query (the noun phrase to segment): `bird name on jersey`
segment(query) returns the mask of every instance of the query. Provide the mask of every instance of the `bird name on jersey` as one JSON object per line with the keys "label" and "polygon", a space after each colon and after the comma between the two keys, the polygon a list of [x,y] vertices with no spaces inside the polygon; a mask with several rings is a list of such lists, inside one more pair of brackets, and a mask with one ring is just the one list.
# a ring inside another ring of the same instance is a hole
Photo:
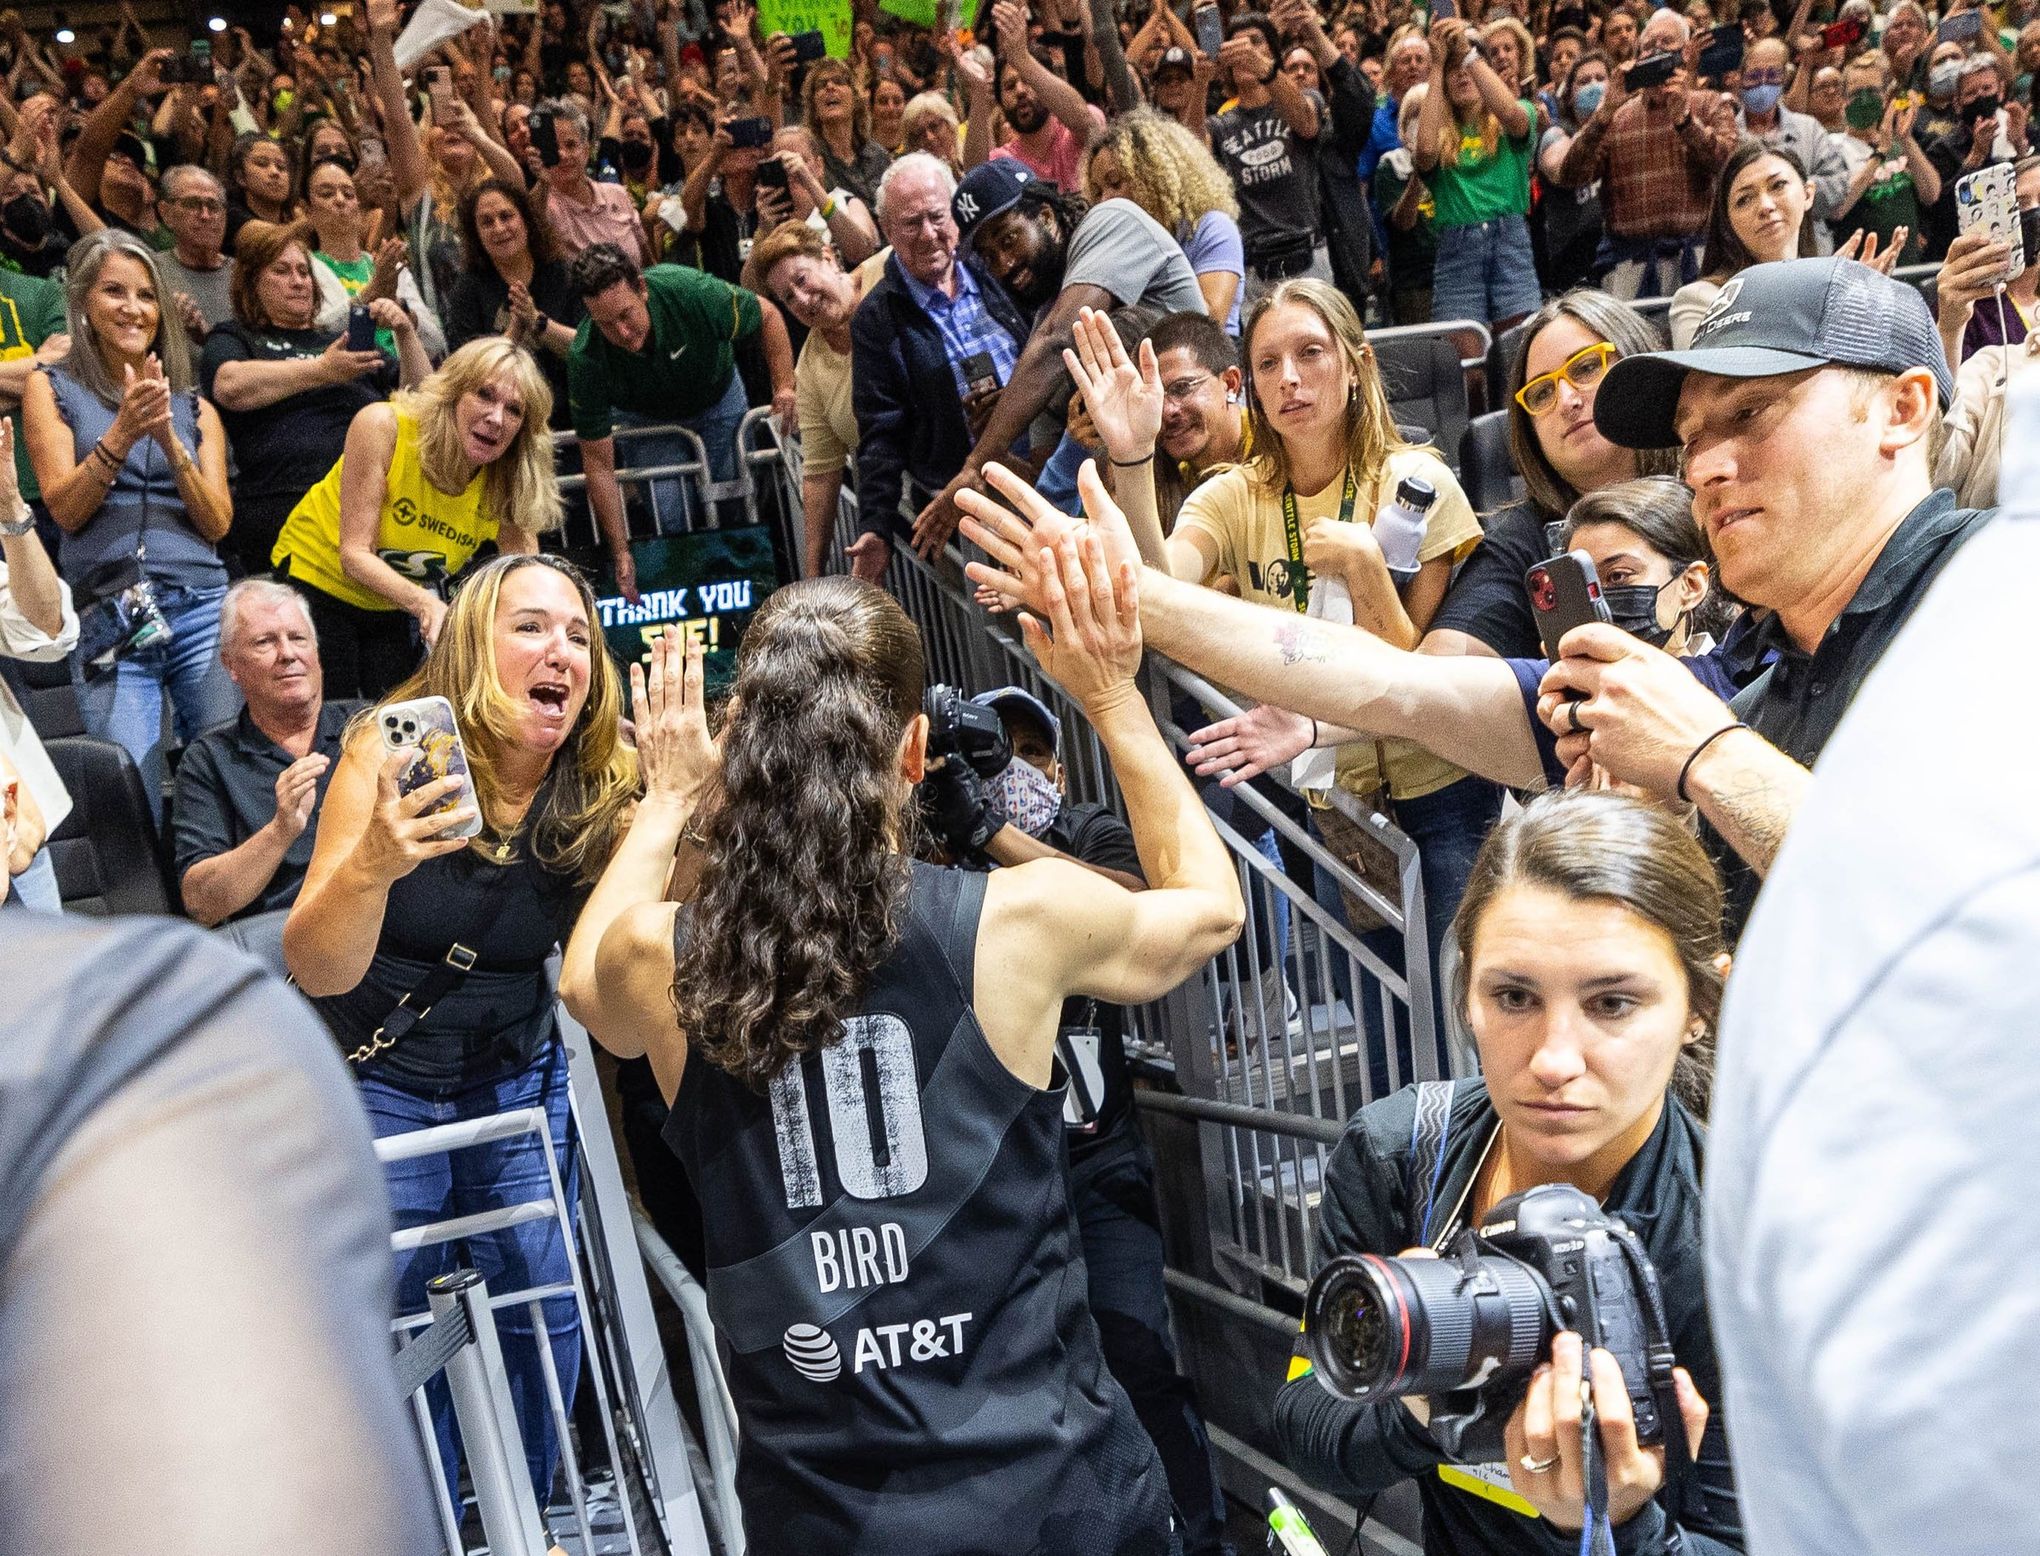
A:
{"label": "bird name on jersey", "polygon": [[[909,1273],[906,1237],[900,1224],[887,1221],[876,1228],[859,1226],[809,1232],[818,1290],[823,1294],[904,1283]],[[859,1328],[851,1347],[850,1372],[854,1375],[961,1355],[965,1328],[975,1315],[967,1312]],[[843,1358],[837,1341],[825,1330],[810,1323],[795,1323],[784,1332],[783,1349],[793,1367],[812,1382],[831,1383],[843,1373]]]}

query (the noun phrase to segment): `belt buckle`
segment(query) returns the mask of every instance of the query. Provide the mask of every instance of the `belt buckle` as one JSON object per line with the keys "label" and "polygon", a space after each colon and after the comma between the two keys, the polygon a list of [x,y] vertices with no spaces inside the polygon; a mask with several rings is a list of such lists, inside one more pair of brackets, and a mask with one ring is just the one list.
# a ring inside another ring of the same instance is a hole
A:
{"label": "belt buckle", "polygon": [[471,971],[476,961],[477,954],[474,950],[456,942],[451,946],[444,959],[447,965],[463,973]]}

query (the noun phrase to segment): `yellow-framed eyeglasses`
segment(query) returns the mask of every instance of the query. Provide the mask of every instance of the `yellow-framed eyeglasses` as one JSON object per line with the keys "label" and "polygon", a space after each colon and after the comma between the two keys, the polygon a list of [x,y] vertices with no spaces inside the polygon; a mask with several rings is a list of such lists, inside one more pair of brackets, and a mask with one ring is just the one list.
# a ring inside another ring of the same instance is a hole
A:
{"label": "yellow-framed eyeglasses", "polygon": [[1548,413],[1557,402],[1559,382],[1562,378],[1582,393],[1591,390],[1606,373],[1616,353],[1615,345],[1603,340],[1576,353],[1557,368],[1528,380],[1513,398],[1529,415],[1536,417]]}

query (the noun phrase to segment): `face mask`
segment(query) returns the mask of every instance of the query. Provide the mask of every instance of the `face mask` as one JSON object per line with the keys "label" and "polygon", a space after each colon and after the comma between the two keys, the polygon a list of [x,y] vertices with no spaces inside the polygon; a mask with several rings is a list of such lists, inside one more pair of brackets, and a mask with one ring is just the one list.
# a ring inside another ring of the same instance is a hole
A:
{"label": "face mask", "polygon": [[1601,593],[1608,608],[1612,625],[1653,646],[1662,647],[1670,638],[1671,630],[1659,624],[1657,613],[1658,596],[1663,586],[1630,585],[1626,586],[1603,586]]}
{"label": "face mask", "polygon": [[2029,267],[2040,264],[2040,208],[2020,210],[2021,236],[2026,262]]}
{"label": "face mask", "polygon": [[619,158],[624,168],[632,172],[639,172],[651,164],[654,148],[648,143],[626,140],[619,144]]}
{"label": "face mask", "polygon": [[1847,101],[1845,108],[1845,121],[1850,128],[1861,130],[1872,128],[1881,121],[1884,111],[1884,105],[1881,93],[1875,89],[1866,88],[1855,93]]}
{"label": "face mask", "polygon": [[1971,102],[1962,112],[1963,119],[1973,128],[1985,120],[1995,117],[2002,105],[1997,97],[1987,97]]}
{"label": "face mask", "polygon": [[1927,90],[1930,96],[1944,98],[1953,95],[1959,76],[1959,61],[1949,61],[1933,68],[1928,77]]}
{"label": "face mask", "polygon": [[504,65],[498,65],[493,68],[492,74],[495,81],[499,83],[506,83],[510,80],[511,74],[510,66]]}
{"label": "face mask", "polygon": [[1060,793],[1048,777],[1029,763],[1014,757],[1005,769],[986,784],[988,794],[1001,808],[1009,821],[1032,837],[1041,837],[1060,813],[1062,801]]}
{"label": "face mask", "polygon": [[284,89],[275,93],[272,99],[272,104],[275,111],[279,113],[288,112],[295,100],[295,91],[290,89]]}
{"label": "face mask", "polygon": [[1575,117],[1583,121],[1597,111],[1605,96],[1606,83],[1598,81],[1581,84],[1575,91],[1573,100]]}
{"label": "face mask", "polygon": [[1741,96],[1746,112],[1761,115],[1767,114],[1778,104],[1783,92],[1782,84],[1768,83],[1743,89]]}
{"label": "face mask", "polygon": [[30,251],[39,250],[48,236],[52,220],[50,208],[40,196],[24,191],[0,206],[0,224],[18,247]]}

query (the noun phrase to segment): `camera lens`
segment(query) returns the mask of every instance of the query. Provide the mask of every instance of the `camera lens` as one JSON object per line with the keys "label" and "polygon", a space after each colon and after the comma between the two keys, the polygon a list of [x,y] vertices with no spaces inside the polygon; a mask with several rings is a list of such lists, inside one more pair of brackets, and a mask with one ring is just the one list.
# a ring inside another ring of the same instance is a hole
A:
{"label": "camera lens", "polygon": [[1326,1386],[1344,1397],[1369,1400],[1407,1395],[1434,1395],[1481,1384],[1504,1374],[1526,1375],[1548,1342],[1543,1281],[1532,1271],[1513,1260],[1481,1256],[1469,1268],[1453,1260],[1388,1258],[1364,1255],[1338,1258],[1318,1273],[1306,1300],[1306,1330],[1313,1362]]}

